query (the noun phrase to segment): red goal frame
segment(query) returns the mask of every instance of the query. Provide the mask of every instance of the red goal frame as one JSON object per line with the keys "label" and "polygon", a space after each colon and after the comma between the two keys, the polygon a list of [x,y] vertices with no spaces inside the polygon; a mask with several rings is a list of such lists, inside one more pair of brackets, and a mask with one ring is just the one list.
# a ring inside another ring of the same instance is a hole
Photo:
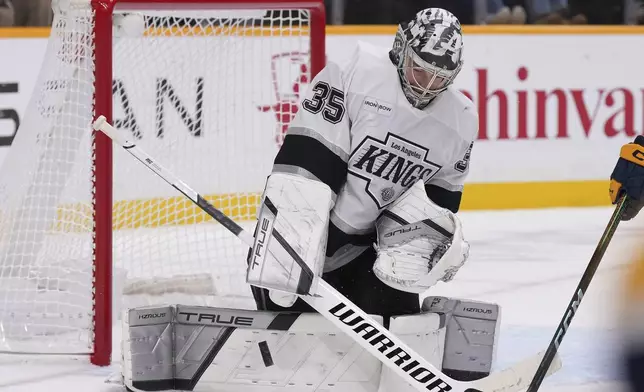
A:
{"label": "red goal frame", "polygon": [[[113,78],[112,61],[112,16],[116,5],[119,10],[145,9],[150,10],[175,9],[263,9],[270,10],[293,9],[304,9],[309,11],[310,64],[311,77],[315,76],[325,66],[325,9],[323,0],[132,0],[91,0],[95,20],[94,29],[94,108],[93,119],[103,114],[108,122],[112,123],[112,82]],[[112,344],[112,187],[113,180],[112,140],[100,132],[95,132],[93,140],[93,171],[94,242],[93,273],[93,348],[90,360],[94,365],[105,366],[110,365]]]}

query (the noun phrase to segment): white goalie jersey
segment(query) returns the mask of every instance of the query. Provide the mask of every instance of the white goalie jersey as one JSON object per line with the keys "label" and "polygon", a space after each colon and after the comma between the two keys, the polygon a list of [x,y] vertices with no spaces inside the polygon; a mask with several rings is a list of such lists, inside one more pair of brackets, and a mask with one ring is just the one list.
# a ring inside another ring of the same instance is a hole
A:
{"label": "white goalie jersey", "polygon": [[361,43],[350,60],[344,66],[331,62],[312,80],[310,89],[290,127],[280,150],[274,162],[273,173],[294,174],[325,183],[331,188],[335,202],[331,211],[324,272],[339,268],[352,260],[374,243],[375,222],[383,209],[393,202],[417,181],[422,180],[428,195],[435,203],[454,212],[458,210],[464,181],[467,175],[471,150],[478,128],[478,116],[473,103],[452,86],[441,94],[425,109],[419,110],[410,105],[402,91],[397,70],[390,60],[387,49]]}

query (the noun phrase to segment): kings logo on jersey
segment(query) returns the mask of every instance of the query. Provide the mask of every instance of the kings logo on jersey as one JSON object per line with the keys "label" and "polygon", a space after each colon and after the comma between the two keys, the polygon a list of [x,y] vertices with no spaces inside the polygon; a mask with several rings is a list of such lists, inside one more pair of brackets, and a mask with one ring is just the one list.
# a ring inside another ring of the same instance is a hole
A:
{"label": "kings logo on jersey", "polygon": [[383,208],[394,200],[419,180],[426,182],[440,170],[441,166],[427,160],[428,149],[388,132],[384,142],[368,136],[355,148],[351,155],[349,163],[349,173],[366,182],[366,191],[379,208]]}

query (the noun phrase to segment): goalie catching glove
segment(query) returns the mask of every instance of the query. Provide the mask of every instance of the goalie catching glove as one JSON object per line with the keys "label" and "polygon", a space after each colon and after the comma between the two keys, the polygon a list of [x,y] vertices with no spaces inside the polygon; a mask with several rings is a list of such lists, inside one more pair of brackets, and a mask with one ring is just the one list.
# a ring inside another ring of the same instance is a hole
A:
{"label": "goalie catching glove", "polygon": [[377,253],[377,258],[373,270],[376,276],[384,283],[398,290],[415,293],[422,293],[440,281],[449,282],[458,270],[465,262],[469,253],[469,245],[463,238],[461,223],[454,213],[435,204],[429,199],[425,191],[423,182],[419,181],[382,213],[377,222],[377,232],[378,242],[375,246]]}

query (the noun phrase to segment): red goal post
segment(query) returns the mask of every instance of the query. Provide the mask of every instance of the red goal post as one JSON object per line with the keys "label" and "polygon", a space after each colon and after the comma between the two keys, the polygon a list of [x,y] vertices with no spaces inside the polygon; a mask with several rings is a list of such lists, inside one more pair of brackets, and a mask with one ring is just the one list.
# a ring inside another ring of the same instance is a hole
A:
{"label": "red goal post", "polygon": [[[310,12],[309,26],[310,42],[310,71],[313,76],[325,66],[325,12],[323,0],[312,1],[290,0],[238,0],[234,1],[208,0],[92,0],[92,6],[96,12],[95,33],[95,115],[104,115],[108,122],[112,123],[112,14],[117,5],[124,11],[146,9],[150,6],[158,10],[171,10],[175,9],[198,10],[264,9],[271,10],[305,9]],[[95,136],[95,240],[95,284],[94,291],[95,301],[94,324],[95,332],[94,351],[91,357],[91,363],[98,365],[109,365],[112,343],[111,291],[112,279],[110,268],[112,264],[112,140],[100,132]]]}

